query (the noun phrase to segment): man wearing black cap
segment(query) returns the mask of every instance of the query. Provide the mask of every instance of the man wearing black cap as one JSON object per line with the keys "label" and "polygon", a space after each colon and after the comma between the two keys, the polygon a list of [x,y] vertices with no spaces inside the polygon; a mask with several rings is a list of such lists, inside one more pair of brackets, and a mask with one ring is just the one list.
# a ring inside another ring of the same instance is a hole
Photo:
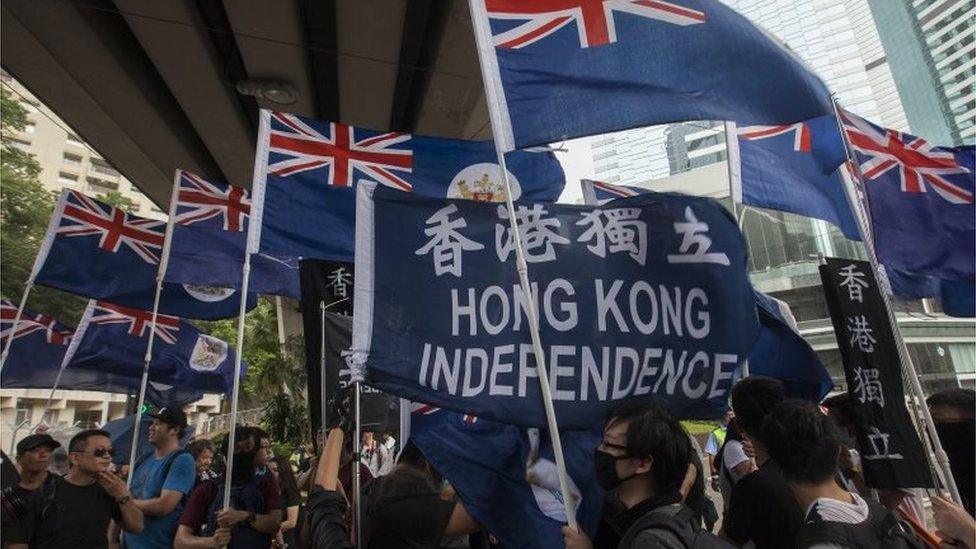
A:
{"label": "man wearing black cap", "polygon": [[126,548],[172,548],[179,517],[182,511],[184,498],[194,486],[196,473],[195,462],[192,456],[180,448],[180,439],[187,426],[187,417],[182,410],[175,408],[163,408],[156,414],[149,414],[154,420],[149,429],[149,442],[155,449],[137,459],[132,471],[132,489],[136,506],[140,508],[145,516],[145,525],[143,531],[137,534],[125,534],[123,540]]}
{"label": "man wearing black cap", "polygon": [[[3,495],[4,508],[2,530],[6,530],[19,523],[23,508],[30,495],[51,481],[53,476],[48,470],[48,466],[53,450],[62,445],[47,434],[32,434],[21,440],[16,447],[17,455],[16,460],[20,469],[20,477],[18,483],[4,490]],[[0,535],[0,539],[5,541],[6,535]]]}

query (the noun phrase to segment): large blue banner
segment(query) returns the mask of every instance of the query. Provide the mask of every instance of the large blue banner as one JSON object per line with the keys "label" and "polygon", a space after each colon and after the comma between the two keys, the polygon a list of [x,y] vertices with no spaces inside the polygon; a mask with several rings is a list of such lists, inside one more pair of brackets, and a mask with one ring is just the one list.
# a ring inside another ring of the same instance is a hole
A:
{"label": "large blue banner", "polygon": [[[725,409],[725,395],[758,333],[754,296],[747,276],[745,243],[734,222],[714,200],[670,194],[655,194],[618,200],[606,206],[574,206],[540,203],[518,203],[516,214],[523,238],[552,393],[561,429],[584,429],[595,425],[618,401],[658,397],[681,418],[713,418]],[[374,387],[408,398],[506,423],[530,426],[545,426],[545,417],[515,262],[507,210],[503,205],[461,200],[431,199],[365,184],[358,192],[354,331],[350,365]]]}

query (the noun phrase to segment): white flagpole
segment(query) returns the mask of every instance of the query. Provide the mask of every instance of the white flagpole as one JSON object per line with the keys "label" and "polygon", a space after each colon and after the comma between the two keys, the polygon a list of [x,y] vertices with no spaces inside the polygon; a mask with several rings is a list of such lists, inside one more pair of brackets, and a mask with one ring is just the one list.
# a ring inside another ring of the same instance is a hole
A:
{"label": "white flagpole", "polygon": [[539,332],[538,319],[531,291],[522,240],[519,232],[511,183],[508,176],[502,144],[505,133],[500,119],[504,112],[499,103],[504,100],[504,94],[489,82],[497,72],[490,30],[486,26],[487,16],[483,0],[468,0],[479,53],[479,57],[497,157],[506,192],[505,200],[516,254],[516,266],[523,295],[523,305],[528,317],[529,328],[549,431],[553,447],[556,467],[568,525],[578,531],[574,502],[569,489],[569,481],[550,388],[544,353]]}
{"label": "white flagpole", "polygon": [[44,239],[35,257],[31,272],[25,284],[24,290],[14,319],[6,346],[0,356],[0,372],[1,372],[14,342],[16,332],[19,327],[25,305],[33,287],[37,275],[45,261],[60,223],[69,190],[63,189],[56,204],[47,228]]}
{"label": "white flagpole", "polygon": [[873,235],[867,215],[866,192],[860,165],[849,141],[836,100],[832,97],[834,116],[844,144],[846,156],[852,168],[854,188],[846,183],[846,178],[842,178],[844,185],[845,195],[857,221],[874,276],[881,286],[880,291],[894,336],[901,364],[905,367],[911,388],[922,403],[913,402],[920,411],[923,419],[923,428],[928,434],[932,442],[939,467],[943,475],[946,486],[955,501],[961,505],[962,500],[949,465],[948,457],[944,450],[929,410],[924,401],[924,392],[917,372],[899,328],[889,294],[887,280],[880,267],[874,244]]}
{"label": "white flagpole", "polygon": [[231,411],[228,420],[229,424],[227,462],[224,478],[223,509],[230,509],[231,482],[233,470],[233,457],[236,440],[236,426],[242,364],[244,331],[250,273],[250,261],[252,252],[256,251],[259,240],[264,194],[264,186],[266,179],[266,174],[270,118],[270,112],[263,109],[259,113],[259,134],[255,157],[255,165],[252,184],[252,204],[245,249],[244,263],[242,269],[242,282],[239,296],[240,302],[237,330],[234,380],[231,398]]}
{"label": "white flagpole", "polygon": [[182,170],[176,169],[174,176],[169,212],[160,262],[158,266],[151,321],[144,362],[136,413],[129,461],[130,473],[127,478],[127,486],[131,488],[131,483],[134,476],[134,467],[138,454],[139,435],[148,382],[148,378],[157,325],[159,304],[172,243],[173,234]]}
{"label": "white flagpole", "polygon": [[362,435],[361,430],[361,383],[357,380],[354,384],[354,442],[353,460],[352,464],[353,468],[353,492],[355,511],[354,510],[355,530],[355,547],[362,547],[362,513],[361,498],[362,494],[361,485],[361,439]]}
{"label": "white flagpole", "polygon": [[[736,203],[741,201],[741,166],[737,139],[736,124],[733,122],[725,122],[724,126],[726,139],[727,157],[726,159],[730,202],[733,216],[736,221],[737,226],[742,232],[742,228],[739,210]],[[740,369],[742,378],[749,377],[749,363],[747,357],[742,363]],[[743,208],[741,215],[745,216],[745,211]]]}
{"label": "white flagpole", "polygon": [[320,385],[320,429],[325,433],[327,426],[327,411],[326,362],[325,355],[326,349],[325,338],[326,306],[325,301],[321,299],[320,304]]}

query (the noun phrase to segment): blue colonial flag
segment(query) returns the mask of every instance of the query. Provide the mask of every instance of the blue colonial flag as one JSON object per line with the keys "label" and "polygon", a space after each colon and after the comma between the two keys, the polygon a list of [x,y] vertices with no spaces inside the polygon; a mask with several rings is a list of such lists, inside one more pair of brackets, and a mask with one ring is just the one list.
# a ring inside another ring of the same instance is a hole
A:
{"label": "blue colonial flag", "polygon": [[774,38],[717,0],[592,1],[588,0],[469,0],[494,126],[494,135],[505,151],[556,142],[565,139],[655,124],[693,120],[731,120],[765,124],[790,123],[832,113],[829,91],[821,80]]}
{"label": "blue colonial flag", "polygon": [[[164,280],[171,282],[231,288],[239,288],[242,282],[242,268],[245,255],[247,230],[251,209],[251,201],[248,190],[218,181],[209,180],[189,172],[177,169],[171,204],[168,249],[164,250]],[[274,257],[263,254],[252,255],[249,292],[300,298],[298,259],[290,257]]]}
{"label": "blue colonial flag", "polygon": [[[494,147],[490,141],[467,141],[371,130],[279,112],[262,110],[254,188],[254,223],[251,229],[251,251],[279,257],[315,258],[351,262],[353,258],[355,211],[354,185],[360,180],[371,181],[402,191],[433,197],[501,201],[505,193]],[[506,160],[515,199],[555,201],[561,192],[566,179],[561,167],[552,152],[520,152],[507,155]]]}
{"label": "blue colonial flag", "polygon": [[[34,266],[31,277],[32,282],[90,298],[104,300],[139,309],[152,310],[157,277],[165,240],[165,221],[142,218],[73,190],[63,189]],[[237,316],[239,308],[238,291],[204,285],[165,283],[161,295],[159,311],[167,314],[200,319],[216,319]]]}
{"label": "blue colonial flag", "polygon": [[64,359],[63,367],[67,372],[76,368],[138,378],[142,374],[150,330],[155,326],[155,336],[149,368],[149,380],[183,389],[216,393],[230,393],[233,384],[234,350],[225,342],[203,333],[187,322],[175,316],[158,314],[154,326],[151,312],[121,306],[91,299]]}

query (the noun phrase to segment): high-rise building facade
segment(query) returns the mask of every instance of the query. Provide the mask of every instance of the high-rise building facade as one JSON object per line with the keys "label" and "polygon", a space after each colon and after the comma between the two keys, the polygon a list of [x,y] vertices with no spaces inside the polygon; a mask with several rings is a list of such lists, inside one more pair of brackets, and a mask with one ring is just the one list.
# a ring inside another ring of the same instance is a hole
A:
{"label": "high-rise building facade", "polygon": [[11,137],[15,146],[34,155],[41,168],[39,180],[46,189],[57,191],[67,187],[95,197],[116,193],[132,202],[132,212],[140,216],[156,219],[166,219],[166,213],[154,203],[135,185],[122,175],[69,128],[67,124],[16,80],[5,72],[0,72],[0,82],[27,111],[27,123],[24,131],[14,133]]}
{"label": "high-rise building facade", "polygon": [[976,44],[973,39],[976,28],[976,11],[971,0],[868,0],[907,116],[913,133],[934,143],[945,144],[972,144],[976,138]]}
{"label": "high-rise building facade", "polygon": [[[915,130],[910,125],[867,0],[722,0],[781,39],[824,79],[842,106],[881,125],[904,131]],[[748,243],[750,277],[756,289],[787,301],[798,320],[801,333],[816,350],[830,370],[838,387],[844,384],[840,355],[828,315],[817,267],[817,256],[864,258],[861,244],[847,240],[836,228],[823,221],[775,211],[737,207],[738,221]],[[717,198],[732,209],[728,194],[724,126],[719,122],[698,121],[617,133],[611,142],[603,135],[592,140],[593,154],[605,168],[595,176],[609,181],[648,187],[660,191],[675,191]],[[939,313],[937,303],[897,301],[898,321],[927,392],[976,382],[976,323],[971,319],[950,319]],[[666,162],[670,176],[648,181],[646,166],[617,162],[611,151],[622,151],[625,143],[630,157],[650,156],[647,162],[659,167]],[[899,4],[913,0],[879,0],[883,3]]]}

